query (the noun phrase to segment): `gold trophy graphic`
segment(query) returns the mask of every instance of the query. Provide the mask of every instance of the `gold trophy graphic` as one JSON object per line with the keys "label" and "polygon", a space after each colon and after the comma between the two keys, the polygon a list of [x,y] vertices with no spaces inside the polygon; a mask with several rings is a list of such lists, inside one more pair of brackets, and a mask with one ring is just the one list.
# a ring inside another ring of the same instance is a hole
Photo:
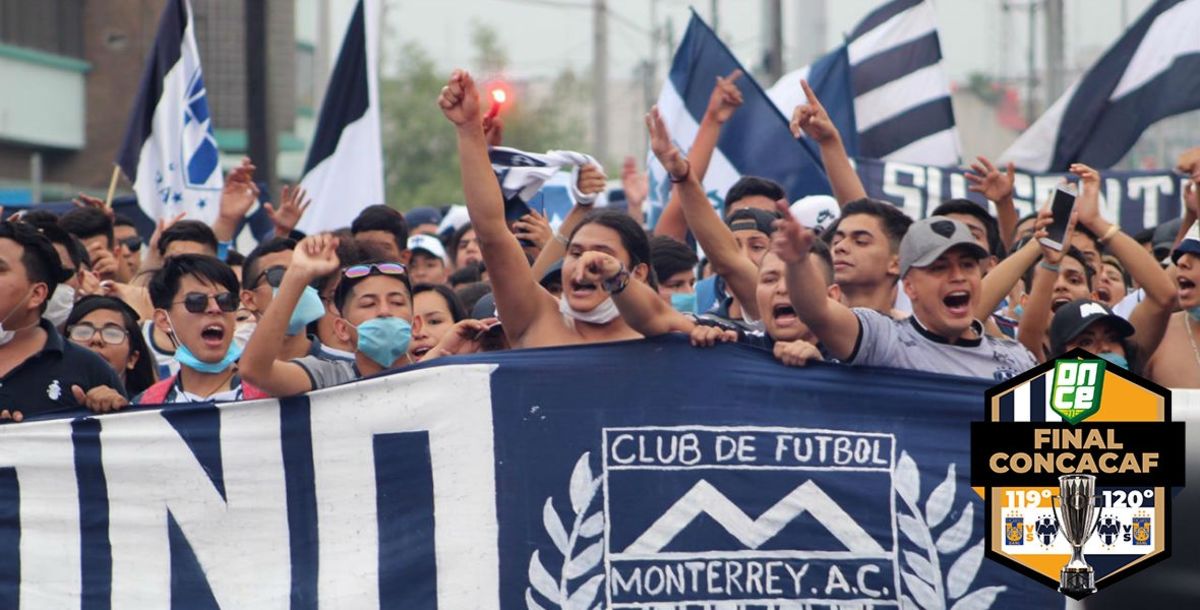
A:
{"label": "gold trophy graphic", "polygon": [[1052,503],[1054,514],[1059,530],[1072,549],[1072,556],[1061,570],[1059,591],[1069,594],[1095,593],[1094,570],[1085,560],[1083,550],[1085,544],[1093,535],[1100,520],[1100,511],[1095,505],[1095,477],[1091,475],[1064,475],[1059,477],[1060,492],[1056,503]]}

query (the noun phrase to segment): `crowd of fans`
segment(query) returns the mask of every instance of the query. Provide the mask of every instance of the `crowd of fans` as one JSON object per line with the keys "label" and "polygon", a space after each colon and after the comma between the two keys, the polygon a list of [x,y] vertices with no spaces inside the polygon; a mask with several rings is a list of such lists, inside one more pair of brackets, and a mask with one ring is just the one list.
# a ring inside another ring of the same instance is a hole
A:
{"label": "crowd of fans", "polygon": [[[437,101],[456,130],[466,210],[418,208],[403,214],[382,204],[368,207],[346,229],[307,237],[294,230],[309,203],[303,189],[284,188],[279,206],[266,205],[275,232],[244,255],[233,250],[232,239],[259,196],[249,159],[230,171],[213,225],[181,217],[162,219],[148,240],[102,201],[83,196],[61,217],[34,207],[0,222],[0,420],[11,421],[81,406],[104,413],[129,405],[250,399],[300,393],[450,355],[633,339],[682,332],[699,348],[732,341],[768,350],[783,366],[803,366],[814,361],[920,370],[1000,381],[1077,346],[1170,388],[1200,388],[1200,228],[1194,228],[1200,207],[1200,148],[1181,156],[1178,170],[1188,174],[1183,221],[1130,236],[1100,214],[1100,173],[1076,164],[1078,199],[1060,250],[1042,241],[1053,220],[1049,208],[1019,219],[1013,200],[1013,171],[979,158],[966,174],[972,189],[991,201],[991,209],[961,198],[947,201],[917,221],[889,203],[868,199],[828,113],[805,84],[809,102],[794,109],[792,131],[817,144],[834,193],[790,202],[781,186],[765,178],[744,177],[729,190],[720,213],[713,207],[701,183],[721,130],[742,103],[737,72],[718,81],[688,154],[676,148],[655,108],[645,117],[653,152],[670,176],[671,196],[651,234],[641,214],[647,180],[629,161],[621,174],[629,212],[577,204],[557,228],[534,210],[512,221],[488,154],[501,137],[494,118],[485,120],[471,75],[455,71]],[[606,189],[606,176],[597,165],[579,170],[574,188],[586,198]]]}

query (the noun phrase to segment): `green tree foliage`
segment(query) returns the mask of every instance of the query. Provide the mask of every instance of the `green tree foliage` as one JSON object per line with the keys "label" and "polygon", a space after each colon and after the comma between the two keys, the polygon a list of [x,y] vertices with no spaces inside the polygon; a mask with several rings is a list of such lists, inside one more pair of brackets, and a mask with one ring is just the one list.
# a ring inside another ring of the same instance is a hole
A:
{"label": "green tree foliage", "polygon": [[[437,65],[426,50],[414,41],[400,47],[395,76],[381,79],[380,87],[386,191],[389,204],[401,210],[424,205],[437,206],[462,202],[462,197],[455,134],[451,125],[442,117],[436,98],[452,67]],[[535,152],[557,149],[586,151],[585,119],[589,108],[590,86],[566,68],[550,83],[510,82],[514,91],[513,100],[502,116],[504,123],[504,145]],[[471,38],[475,50],[472,71],[481,86],[489,80],[505,75],[508,61],[497,32],[491,27],[475,23]]]}

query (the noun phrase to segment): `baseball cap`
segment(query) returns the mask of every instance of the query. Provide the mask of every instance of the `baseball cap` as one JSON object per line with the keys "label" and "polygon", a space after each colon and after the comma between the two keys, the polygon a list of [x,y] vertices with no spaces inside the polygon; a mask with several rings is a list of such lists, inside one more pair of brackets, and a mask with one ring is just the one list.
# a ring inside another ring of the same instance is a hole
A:
{"label": "baseball cap", "polygon": [[1095,322],[1109,320],[1124,339],[1134,334],[1134,328],[1127,320],[1116,314],[1104,304],[1097,301],[1086,299],[1079,299],[1063,305],[1055,312],[1048,332],[1052,352],[1056,354],[1061,353],[1066,344]]}
{"label": "baseball cap", "polygon": [[430,207],[423,206],[413,208],[404,214],[406,224],[411,228],[426,224],[439,225],[442,219],[442,215],[437,209]]}
{"label": "baseball cap", "polygon": [[790,207],[791,214],[799,223],[819,234],[834,223],[840,217],[840,207],[836,199],[827,195],[811,195],[802,198],[793,203]]}
{"label": "baseball cap", "polygon": [[966,225],[960,222],[944,216],[932,216],[911,224],[901,242],[899,250],[900,276],[904,277],[911,267],[923,268],[931,264],[944,253],[952,248],[960,246],[966,247],[977,259],[984,259],[989,256],[988,252],[976,242]]}
{"label": "baseball cap", "polygon": [[440,240],[433,236],[421,234],[408,237],[407,244],[407,249],[414,252],[419,250],[430,254],[442,260],[445,264],[450,264],[445,249]]}
{"label": "baseball cap", "polygon": [[1188,253],[1195,255],[1200,256],[1200,221],[1192,225],[1183,239],[1171,254],[1171,261],[1176,264],[1181,256]]}
{"label": "baseball cap", "polygon": [[481,319],[498,317],[493,293],[488,293],[481,297],[476,303],[472,309],[470,317],[473,319]]}
{"label": "baseball cap", "polygon": [[1155,227],[1152,239],[1152,244],[1153,254],[1156,259],[1165,264],[1169,256],[1173,259],[1174,255],[1171,248],[1182,223],[1182,218],[1177,218],[1162,223]]}
{"label": "baseball cap", "polygon": [[726,222],[731,231],[748,230],[756,230],[766,235],[770,235],[774,232],[773,222],[780,218],[779,214],[755,208],[741,208],[730,215]]}

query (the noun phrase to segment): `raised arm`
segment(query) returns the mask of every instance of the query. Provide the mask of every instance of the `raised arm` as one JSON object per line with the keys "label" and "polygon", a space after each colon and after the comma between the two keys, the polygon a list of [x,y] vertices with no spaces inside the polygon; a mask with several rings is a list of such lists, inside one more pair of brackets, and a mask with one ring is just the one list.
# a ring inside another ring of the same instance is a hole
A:
{"label": "raised arm", "polygon": [[801,85],[807,97],[807,102],[794,108],[790,126],[794,137],[799,138],[803,134],[813,139],[819,146],[821,158],[831,185],[833,195],[840,205],[866,197],[866,191],[846,152],[839,131],[806,80],[802,80]]}
{"label": "raised arm", "polygon": [[336,252],[338,238],[328,234],[307,237],[298,243],[294,251],[292,261],[285,272],[277,294],[263,314],[246,346],[239,363],[239,372],[245,380],[274,396],[288,396],[312,390],[312,380],[300,365],[278,358],[291,315],[305,288],[315,279],[335,272],[341,264]]}
{"label": "raised arm", "polygon": [[231,170],[226,176],[220,200],[218,217],[212,228],[219,242],[232,242],[236,236],[237,229],[259,196],[259,189],[253,180],[255,167],[248,157],[244,157],[239,165]]}
{"label": "raised arm", "polygon": [[1144,289],[1145,297],[1131,312],[1129,320],[1136,330],[1132,340],[1143,354],[1149,354],[1156,350],[1165,332],[1169,317],[1177,302],[1175,284],[1153,256],[1132,238],[1120,230],[1119,226],[1107,221],[1099,214],[1099,194],[1100,176],[1097,171],[1083,164],[1072,164],[1070,170],[1081,178],[1081,194],[1076,203],[1080,223],[1099,237],[1110,253],[1118,259],[1133,279]]}
{"label": "raised arm", "polygon": [[757,283],[757,266],[741,253],[732,232],[709,203],[699,179],[691,167],[671,141],[657,108],[653,107],[645,119],[650,134],[652,151],[667,170],[670,179],[676,183],[675,193],[684,212],[688,225],[713,267],[714,272],[724,278],[730,290],[746,314],[753,319],[759,319],[755,294]]}
{"label": "raised arm", "polygon": [[1006,172],[1001,172],[985,157],[979,156],[964,176],[970,184],[968,190],[979,193],[995,205],[998,228],[1002,242],[1006,249],[1011,248],[1015,238],[1014,234],[1018,219],[1013,197],[1015,173],[1015,165],[1011,162],[1007,165]]}
{"label": "raised arm", "polygon": [[776,227],[772,241],[772,250],[788,265],[786,278],[790,301],[799,318],[810,328],[830,354],[839,359],[846,359],[853,353],[861,332],[859,320],[850,309],[826,296],[825,283],[820,271],[811,259],[811,249],[816,239],[814,232],[802,226],[791,215],[785,202],[777,202],[777,207],[783,215],[782,219],[774,221]]}
{"label": "raised arm", "polygon": [[[689,152],[687,158],[698,181],[702,182],[719,138],[722,125],[731,117],[733,113],[743,102],[742,94],[734,82],[742,75],[741,69],[735,69],[728,77],[718,77],[710,98],[709,103]],[[677,189],[672,189],[671,195],[655,228],[654,235],[667,235],[681,241],[686,241],[688,227]]]}
{"label": "raised arm", "polygon": [[1064,257],[1079,214],[1077,198],[1076,208],[1070,219],[1062,240],[1063,250],[1056,250],[1041,244],[1040,239],[1048,236],[1047,227],[1053,223],[1053,217],[1049,203],[1040,210],[1035,226],[1036,230],[1032,243],[1037,244],[1043,258],[1037,265],[1018,330],[1018,339],[1035,357],[1040,362],[1047,358],[1045,342],[1046,336],[1052,317],[1051,305],[1055,283],[1058,277],[1061,262]]}
{"label": "raised arm", "polygon": [[[540,252],[532,267],[532,276],[540,279],[553,264],[564,257],[569,237],[585,216],[594,209],[591,205],[576,203],[561,224],[557,232]],[[580,192],[587,194],[595,194],[604,190],[606,181],[603,171],[595,165],[587,164],[580,169],[577,186]]]}
{"label": "raised arm", "polygon": [[557,315],[557,304],[554,298],[538,284],[517,239],[508,228],[504,215],[504,200],[489,159],[480,110],[478,91],[471,76],[465,70],[455,70],[439,96],[438,103],[447,119],[456,126],[460,167],[465,200],[472,225],[479,240],[483,259],[492,281],[496,303],[508,335],[516,344],[538,320]]}
{"label": "raised arm", "polygon": [[[625,285],[609,291],[626,323],[636,331],[647,337],[660,335],[675,331],[689,333],[696,325],[691,319],[676,311],[660,298],[648,284],[626,277]],[[623,274],[629,273],[618,259],[605,253],[594,251],[582,253],[576,267],[576,280],[581,283],[590,283],[603,287],[606,291]]]}
{"label": "raised arm", "polygon": [[1036,263],[1041,253],[1041,249],[1036,240],[1030,240],[1019,250],[1012,253],[997,265],[982,279],[980,299],[973,313],[975,319],[986,320],[1009,293],[1014,285],[1021,279],[1030,266]]}

